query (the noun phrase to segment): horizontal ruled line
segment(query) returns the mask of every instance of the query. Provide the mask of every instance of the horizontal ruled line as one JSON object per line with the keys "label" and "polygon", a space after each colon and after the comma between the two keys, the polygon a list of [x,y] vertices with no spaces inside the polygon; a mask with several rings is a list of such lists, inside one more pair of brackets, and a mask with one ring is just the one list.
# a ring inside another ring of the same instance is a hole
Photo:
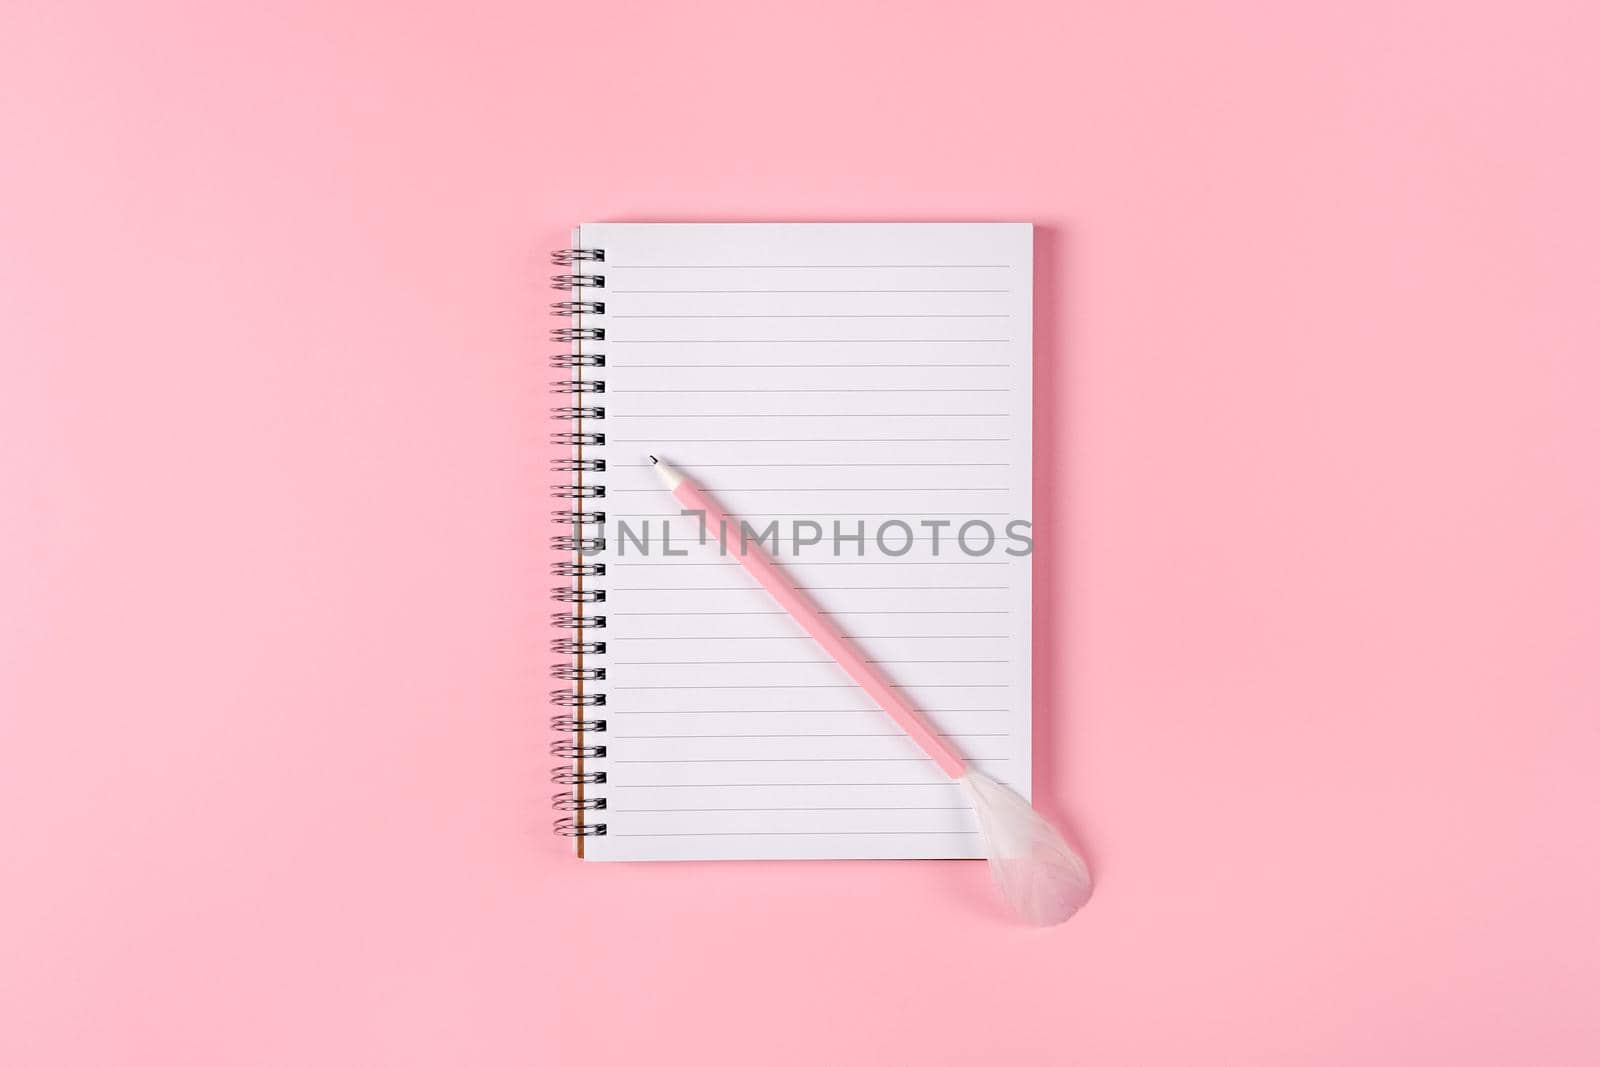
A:
{"label": "horizontal ruled line", "polygon": [[607,414],[606,419],[633,419],[637,418],[670,419],[753,418],[851,418],[855,417],[874,418],[999,418],[1009,416],[1009,412],[954,413],[950,412],[861,413],[839,412],[800,413],[790,412],[743,412],[735,413]]}
{"label": "horizontal ruled line", "polygon": [[[717,665],[834,665],[832,659],[783,659],[779,660],[678,660],[656,661],[611,661],[612,666],[670,666]],[[865,662],[883,665],[954,664],[968,665],[975,664],[1009,664],[1009,659],[945,659],[923,660],[891,659],[870,659]]]}
{"label": "horizontal ruled line", "polygon": [[896,319],[984,319],[1009,318],[1010,314],[1002,313],[767,313],[714,313],[696,314],[674,313],[656,314],[610,313],[607,318],[656,319]]}
{"label": "horizontal ruled line", "polygon": [[773,263],[759,264],[617,264],[608,262],[604,269],[608,271],[622,269],[1006,269],[1010,264],[779,264]]}
{"label": "horizontal ruled line", "polygon": [[[924,763],[931,762],[931,756],[909,756],[905,757],[788,757],[742,758],[674,759],[608,759],[609,763],[638,765],[653,764],[753,763],[774,763],[901,762]],[[990,757],[980,762],[989,763],[1008,761],[1009,757]]]}
{"label": "horizontal ruled line", "polygon": [[946,786],[955,788],[960,786],[957,782],[949,780],[935,780],[919,782],[768,782],[742,783],[724,782],[702,783],[614,783],[608,787],[612,789],[637,788],[753,788],[776,787],[782,788],[803,787],[826,787],[835,788],[840,786],[881,787],[904,787],[911,786],[924,788]]}
{"label": "horizontal ruled line", "polygon": [[[647,714],[699,715],[815,714],[867,714],[875,716],[885,714],[878,707],[864,708],[836,709],[819,708],[785,709],[760,708],[756,709],[607,709],[607,716]],[[923,709],[927,714],[940,716],[959,714],[1007,714],[1010,709],[996,708],[978,708],[974,709]]]}
{"label": "horizontal ruled line", "polygon": [[820,837],[843,836],[921,835],[976,836],[980,831],[944,830],[935,830],[831,831],[803,831],[685,832],[676,833],[660,832],[632,833],[627,832],[607,833],[612,837],[710,837],[733,836],[816,836]]}
{"label": "horizontal ruled line", "polygon": [[[663,617],[752,616],[789,617],[788,611],[613,611],[607,613],[609,617]],[[991,610],[921,609],[901,609],[903,610],[821,611],[818,614],[834,616],[863,615],[872,616],[895,615],[997,615],[1010,614],[1010,610],[996,609]]]}
{"label": "horizontal ruled line", "polygon": [[[614,690],[645,691],[694,691],[800,689],[859,689],[855,683],[822,684],[783,684],[769,683],[747,685],[733,684],[707,685],[613,685],[608,688]],[[979,689],[1010,688],[1009,683],[927,683],[914,685],[892,684],[891,688],[936,689]]]}
{"label": "horizontal ruled line", "polygon": [[[718,486],[717,491],[723,493],[739,492],[744,493],[772,492],[791,493],[851,493],[924,492],[940,494],[951,494],[961,492],[1006,492],[1009,487],[924,486],[842,487],[735,487]],[[649,493],[658,494],[664,491],[661,486],[650,488],[609,488],[608,494],[634,493]]]}
{"label": "horizontal ruled line", "polygon": [[[637,740],[698,740],[721,739],[797,739],[820,738],[906,738],[903,732],[887,733],[855,733],[751,734],[685,734],[663,735],[612,735],[610,741]],[[937,736],[955,739],[994,738],[1010,737],[1008,733],[950,733],[940,732]]]}
{"label": "horizontal ruled line", "polygon": [[[983,586],[956,586],[940,585],[854,586],[832,587],[807,585],[806,591],[877,591],[932,590],[952,592],[967,591],[995,591],[1009,589],[1006,585]],[[749,592],[749,586],[691,587],[622,587],[612,586],[608,589],[613,592],[665,592],[708,591]]]}
{"label": "horizontal ruled line", "polygon": [[[907,468],[1010,467],[1012,463],[1001,461],[957,462],[871,462],[846,461],[842,462],[779,462],[757,463],[696,463],[696,469],[746,469],[833,468]],[[652,463],[612,463],[613,469],[653,469],[656,465]]]}
{"label": "horizontal ruled line", "polygon": [[749,363],[700,363],[661,362],[657,363],[609,363],[607,369],[676,369],[680,368],[757,370],[778,369],[857,369],[868,368],[885,369],[908,368],[1003,368],[1011,365],[1003,362],[965,363],[923,363],[903,362],[881,363]]}
{"label": "horizontal ruled line", "polygon": [[664,808],[626,808],[618,807],[606,809],[613,812],[633,814],[742,812],[778,812],[787,811],[810,812],[841,811],[971,811],[970,806],[964,805],[949,806],[839,806],[817,807],[772,807]]}
{"label": "horizontal ruled line", "polygon": [[892,394],[1004,393],[1012,390],[1002,387],[973,388],[965,387],[941,387],[919,388],[891,387],[803,388],[776,387],[772,388],[641,388],[609,390],[607,395],[624,394],[840,394],[856,393],[871,394],[885,393]]}
{"label": "horizontal ruled line", "polygon": [[795,289],[791,288],[781,289],[622,289],[608,289],[608,292],[618,294],[851,294],[910,294],[923,293],[946,294],[1010,294],[1012,289],[909,288],[905,289],[819,289],[813,288]]}
{"label": "horizontal ruled line", "polygon": [[651,437],[634,439],[612,438],[612,443],[774,443],[797,444],[830,443],[864,443],[883,444],[906,443],[1007,443],[1011,441],[1010,437],[998,438],[948,437],[938,438],[853,438],[821,437],[794,439],[761,437],[757,438],[675,439]]}
{"label": "horizontal ruled line", "polygon": [[[732,635],[711,637],[707,635],[677,636],[659,636],[633,635],[626,637],[630,642],[691,640],[696,641],[779,640],[804,640],[797,635],[788,634],[784,635]],[[1009,639],[1010,634],[951,634],[933,635],[925,634],[903,635],[852,634],[856,640],[880,640],[955,639],[964,640]]]}
{"label": "horizontal ruled line", "polygon": [[833,344],[900,343],[969,343],[1010,344],[1010,338],[640,338],[626,339],[607,336],[608,343],[615,344],[792,344],[810,343]]}

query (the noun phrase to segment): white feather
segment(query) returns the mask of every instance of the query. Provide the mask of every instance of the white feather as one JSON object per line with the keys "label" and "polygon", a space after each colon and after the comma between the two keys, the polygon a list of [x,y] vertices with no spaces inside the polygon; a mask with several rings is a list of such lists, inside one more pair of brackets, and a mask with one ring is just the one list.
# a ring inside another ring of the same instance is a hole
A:
{"label": "white feather", "polygon": [[1088,900],[1093,888],[1086,864],[1055,829],[1032,809],[1026,800],[1001,783],[969,768],[960,781],[978,817],[993,880],[1002,896],[1019,917],[1033,925],[1051,925],[1066,921]]}

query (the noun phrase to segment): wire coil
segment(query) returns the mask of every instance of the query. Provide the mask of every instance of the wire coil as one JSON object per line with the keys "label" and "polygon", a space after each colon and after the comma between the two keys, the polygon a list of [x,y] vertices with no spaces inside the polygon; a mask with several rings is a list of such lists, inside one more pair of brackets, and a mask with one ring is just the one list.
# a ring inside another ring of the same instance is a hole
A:
{"label": "wire coil", "polygon": [[556,354],[551,357],[550,366],[554,369],[567,369],[579,367],[601,367],[605,365],[605,357],[601,354]]}
{"label": "wire coil", "polygon": [[574,509],[572,510],[556,510],[551,513],[554,521],[560,524],[575,526],[590,524],[603,524],[607,514],[602,511],[586,511]]}
{"label": "wire coil", "polygon": [[551,497],[566,499],[593,499],[604,498],[606,494],[605,487],[598,485],[588,485],[580,483],[558,484],[551,487]]}
{"label": "wire coil", "polygon": [[605,408],[595,406],[559,406],[552,408],[552,418],[559,420],[603,420],[605,416]]}
{"label": "wire coil", "polygon": [[592,810],[604,810],[607,805],[607,797],[589,797],[580,799],[568,793],[556,793],[552,799],[552,805],[556,810],[565,811]]}
{"label": "wire coil", "polygon": [[552,461],[551,471],[556,472],[604,472],[607,466],[604,459],[576,459],[564,458]]}
{"label": "wire coil", "polygon": [[565,664],[554,664],[551,669],[551,676],[558,680],[581,681],[605,680],[606,676],[606,668],[600,667],[581,667]]}
{"label": "wire coil", "polygon": [[594,660],[606,652],[606,642],[594,640],[591,631],[605,629],[606,616],[593,614],[591,606],[605,603],[607,593],[593,581],[606,575],[605,564],[589,562],[583,557],[603,550],[605,512],[587,505],[606,496],[605,487],[592,479],[606,470],[606,459],[598,453],[607,440],[593,425],[606,418],[606,410],[588,399],[605,394],[605,383],[592,373],[605,365],[605,355],[590,348],[605,338],[605,328],[595,320],[607,313],[604,300],[590,298],[589,290],[605,290],[605,276],[589,272],[590,265],[605,263],[602,249],[570,248],[552,252],[552,262],[570,271],[551,275],[550,286],[575,296],[549,305],[552,314],[570,321],[549,331],[552,341],[569,349],[549,357],[551,369],[572,372],[550,386],[554,395],[583,400],[551,409],[553,419],[570,423],[570,429],[551,433],[551,444],[570,452],[552,462],[552,471],[571,477],[550,486],[550,495],[571,504],[551,513],[556,525],[569,531],[551,538],[552,548],[572,556],[552,565],[552,577],[568,581],[551,589],[551,598],[569,609],[551,615],[554,628],[571,634],[553,639],[550,650],[561,659],[550,667],[551,677],[570,686],[550,691],[550,702],[562,711],[549,719],[557,738],[550,753],[565,762],[552,769],[551,782],[566,788],[552,797],[552,806],[563,814],[553,823],[556,834],[577,839],[578,855],[583,855],[584,839],[605,836],[608,825],[592,816],[607,809],[607,798],[593,790],[606,783],[606,772],[595,765],[607,755],[607,746],[595,743],[592,735],[604,735],[608,723],[593,711],[606,706],[606,694],[596,687],[606,679],[607,670]]}
{"label": "wire coil", "polygon": [[581,758],[603,758],[606,754],[606,746],[585,744],[573,739],[563,739],[552,743],[550,747],[551,754],[560,758],[576,759]]}
{"label": "wire coil", "polygon": [[597,784],[605,784],[607,780],[607,774],[603,771],[582,772],[573,770],[570,765],[559,765],[551,769],[551,780],[554,784],[579,786]]}
{"label": "wire coil", "polygon": [[604,602],[606,598],[604,590],[558,587],[552,590],[552,599],[560,602],[571,603],[593,603]]}
{"label": "wire coil", "polygon": [[603,275],[565,274],[551,275],[551,287],[558,290],[571,291],[586,288],[605,288],[605,279]]}
{"label": "wire coil", "polygon": [[604,551],[606,542],[603,537],[595,537],[587,538],[562,535],[551,538],[552,549],[562,552],[571,552],[581,554],[589,554]]}
{"label": "wire coil", "polygon": [[606,572],[605,564],[598,564],[576,563],[561,561],[552,566],[552,575],[556,577],[589,577],[604,576]]}
{"label": "wire coil", "polygon": [[602,447],[606,442],[605,435],[601,433],[562,432],[554,432],[551,436],[551,442],[556,445],[577,448],[585,446]]}
{"label": "wire coil", "polygon": [[605,732],[607,724],[604,719],[592,719],[584,720],[572,715],[559,715],[551,718],[551,727],[558,732],[574,733],[583,732]]}

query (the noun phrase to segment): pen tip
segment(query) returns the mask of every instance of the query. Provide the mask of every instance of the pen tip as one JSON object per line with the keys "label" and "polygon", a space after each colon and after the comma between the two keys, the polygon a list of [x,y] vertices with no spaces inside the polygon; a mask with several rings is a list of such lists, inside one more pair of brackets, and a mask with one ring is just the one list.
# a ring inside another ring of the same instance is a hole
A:
{"label": "pen tip", "polygon": [[663,484],[668,490],[675,491],[684,480],[684,476],[669,463],[661,460],[654,455],[650,455],[653,469]]}

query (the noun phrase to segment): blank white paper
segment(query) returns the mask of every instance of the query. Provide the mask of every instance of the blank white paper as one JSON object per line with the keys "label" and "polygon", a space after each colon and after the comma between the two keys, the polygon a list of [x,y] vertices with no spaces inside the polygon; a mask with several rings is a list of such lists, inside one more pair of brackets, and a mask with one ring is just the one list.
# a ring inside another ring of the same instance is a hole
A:
{"label": "blank white paper", "polygon": [[[605,694],[605,732],[586,737],[607,751],[585,769],[606,771],[606,782],[586,789],[606,807],[584,817],[607,831],[584,842],[589,859],[963,858],[981,856],[976,824],[959,791],[714,542],[705,545],[650,469],[649,452],[670,460],[756,529],[780,521],[779,562],[974,764],[1028,797],[1031,784],[1030,558],[1004,552],[1006,524],[1031,518],[1031,226],[1021,224],[589,224],[578,231],[582,247],[604,249],[605,261],[581,265],[605,285],[573,295],[604,302],[604,313],[581,321],[606,333],[581,350],[605,355],[605,367],[584,374],[605,383],[603,420],[584,425],[607,440],[583,455],[606,460],[605,497],[584,504],[606,512],[605,576],[585,581],[607,597],[584,611],[607,621],[585,637],[606,643],[606,653],[584,661],[607,671],[585,691]],[[954,543],[957,526],[976,518],[1001,535],[992,552],[969,556]],[[916,538],[903,556],[883,552],[872,535],[891,518],[907,522]],[[823,524],[823,543],[795,553],[790,524],[800,518]],[[833,522],[849,535],[865,524],[865,544],[833,555]],[[650,554],[618,536],[618,522],[640,533],[650,522]],[[668,523],[681,557],[661,555],[661,530]]]}

